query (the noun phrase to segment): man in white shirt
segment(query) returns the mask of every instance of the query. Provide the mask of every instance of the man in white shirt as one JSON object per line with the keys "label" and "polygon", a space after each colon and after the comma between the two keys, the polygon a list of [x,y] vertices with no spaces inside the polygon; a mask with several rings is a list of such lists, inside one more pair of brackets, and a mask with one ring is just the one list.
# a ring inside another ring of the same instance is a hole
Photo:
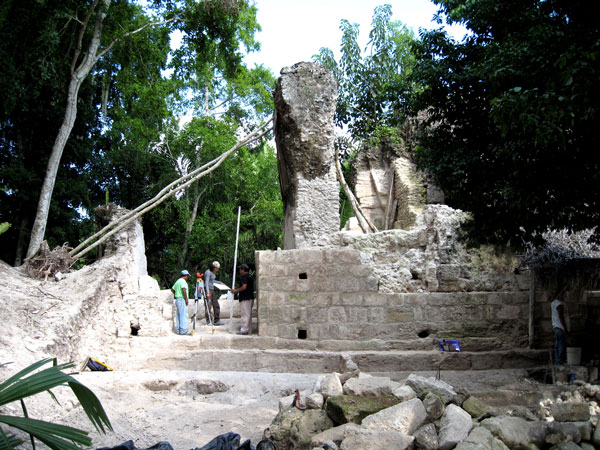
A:
{"label": "man in white shirt", "polygon": [[552,324],[555,338],[554,347],[554,365],[564,365],[566,362],[566,348],[567,344],[566,340],[567,328],[567,324],[566,320],[567,312],[566,304],[560,299],[557,298],[551,302],[552,314]]}

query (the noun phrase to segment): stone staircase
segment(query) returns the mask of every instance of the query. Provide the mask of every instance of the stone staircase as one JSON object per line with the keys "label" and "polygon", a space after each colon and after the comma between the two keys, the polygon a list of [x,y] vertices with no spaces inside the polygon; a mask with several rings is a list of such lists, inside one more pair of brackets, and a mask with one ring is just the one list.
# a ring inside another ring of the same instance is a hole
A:
{"label": "stone staircase", "polygon": [[550,352],[542,350],[519,349],[469,352],[440,352],[429,339],[427,344],[420,342],[406,342],[396,348],[383,347],[380,342],[319,341],[265,337],[256,335],[240,336],[235,334],[238,319],[234,318],[233,334],[229,332],[228,325],[213,328],[203,325],[197,326],[196,332],[190,336],[171,335],[158,337],[132,336],[116,338],[112,346],[110,360],[113,367],[123,370],[183,370],[206,371],[234,371],[288,373],[316,373],[345,372],[357,369],[368,373],[390,374],[397,372],[426,371],[465,371],[536,368],[548,367]]}

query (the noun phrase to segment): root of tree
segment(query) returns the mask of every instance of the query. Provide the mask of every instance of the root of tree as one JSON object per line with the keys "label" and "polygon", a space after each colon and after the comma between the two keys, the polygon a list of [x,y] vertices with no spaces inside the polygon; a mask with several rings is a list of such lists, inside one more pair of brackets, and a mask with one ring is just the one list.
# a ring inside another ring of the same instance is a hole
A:
{"label": "root of tree", "polygon": [[54,276],[58,273],[66,273],[71,271],[71,268],[77,260],[68,253],[73,249],[65,244],[61,247],[57,247],[50,251],[47,241],[43,241],[37,254],[32,257],[25,260],[23,267],[30,276],[47,280],[48,276]]}

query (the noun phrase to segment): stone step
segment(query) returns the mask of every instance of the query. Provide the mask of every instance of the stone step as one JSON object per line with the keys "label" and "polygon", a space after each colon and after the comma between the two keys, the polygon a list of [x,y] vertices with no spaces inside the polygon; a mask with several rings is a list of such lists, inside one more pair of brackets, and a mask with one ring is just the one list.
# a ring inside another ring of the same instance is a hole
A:
{"label": "stone step", "polygon": [[476,370],[511,369],[542,367],[549,365],[549,351],[524,349],[472,352],[443,352],[436,350],[375,349],[367,346],[350,350],[335,342],[317,342],[305,340],[291,340],[253,336],[237,336],[219,327],[215,334],[199,332],[192,336],[145,337],[141,336],[121,338],[116,340],[109,364],[119,370],[159,370],[236,371],[284,373],[314,373],[345,372],[351,360],[362,371],[373,373],[450,370],[459,371]]}

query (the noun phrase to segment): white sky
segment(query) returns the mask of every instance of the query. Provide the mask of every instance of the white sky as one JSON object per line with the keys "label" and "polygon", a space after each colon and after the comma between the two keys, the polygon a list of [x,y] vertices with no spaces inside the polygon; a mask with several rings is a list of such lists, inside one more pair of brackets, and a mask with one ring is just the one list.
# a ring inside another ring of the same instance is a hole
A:
{"label": "white sky", "polygon": [[[245,60],[251,68],[256,62],[270,68],[277,77],[282,67],[290,66],[301,61],[312,61],[312,55],[317,54],[321,47],[330,47],[338,58],[342,35],[339,27],[341,18],[360,25],[359,43],[363,49],[367,42],[374,10],[376,6],[387,4],[392,6],[392,20],[399,20],[410,28],[418,35],[419,28],[431,29],[439,26],[431,21],[438,8],[429,0],[254,0],[258,9],[257,18],[263,30],[255,36],[261,44],[261,51],[248,55]],[[459,40],[464,34],[464,29],[457,27],[448,31]]]}

